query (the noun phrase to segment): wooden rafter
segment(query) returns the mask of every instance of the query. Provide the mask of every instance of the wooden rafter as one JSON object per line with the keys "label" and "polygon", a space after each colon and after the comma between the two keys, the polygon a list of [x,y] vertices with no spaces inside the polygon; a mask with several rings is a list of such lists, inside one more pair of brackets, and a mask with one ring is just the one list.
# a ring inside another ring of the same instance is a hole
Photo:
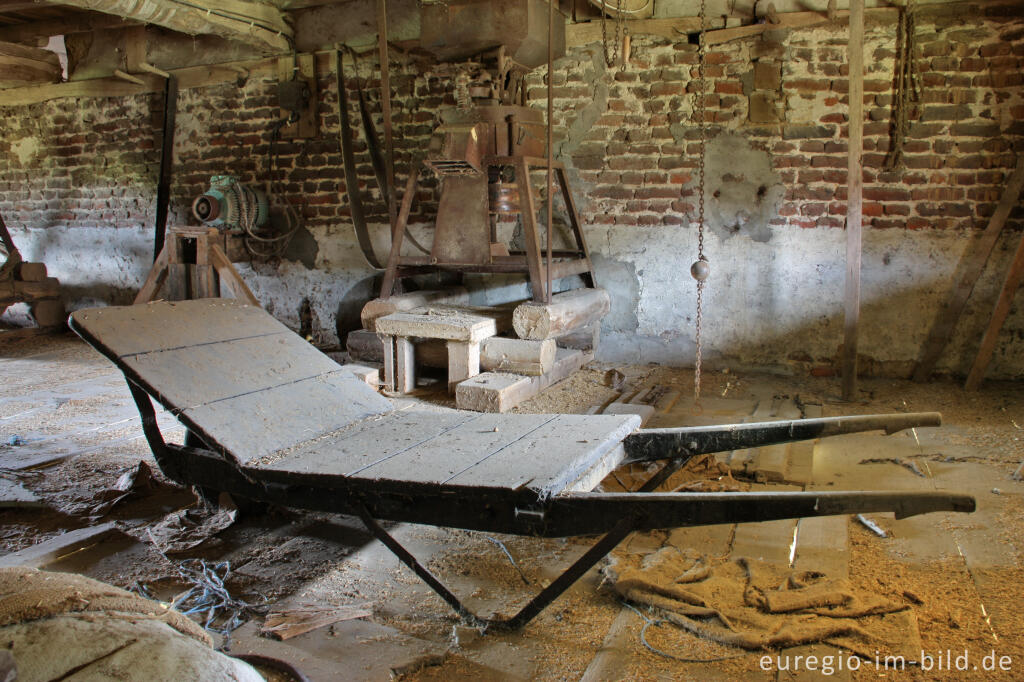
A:
{"label": "wooden rafter", "polygon": [[61,4],[123,17],[127,21],[151,24],[191,35],[210,34],[258,45],[267,53],[278,53],[290,50],[293,32],[280,10],[272,6],[247,0],[61,0]]}
{"label": "wooden rafter", "polygon": [[0,41],[19,43],[31,43],[37,39],[57,35],[68,35],[106,29],[126,27],[139,24],[113,15],[98,14],[86,12],[68,12],[66,16],[59,19],[49,19],[5,26],[0,26]]}
{"label": "wooden rafter", "polygon": [[11,43],[0,42],[0,88],[5,88],[58,82],[61,78],[62,70],[57,54],[48,50]]}

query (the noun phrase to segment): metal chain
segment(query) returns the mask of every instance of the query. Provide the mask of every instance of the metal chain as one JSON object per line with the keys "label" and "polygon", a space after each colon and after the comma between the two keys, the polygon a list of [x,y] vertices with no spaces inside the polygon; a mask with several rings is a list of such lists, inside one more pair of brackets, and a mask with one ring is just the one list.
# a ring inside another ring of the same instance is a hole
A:
{"label": "metal chain", "polygon": [[892,148],[885,162],[885,170],[895,170],[904,167],[903,153],[905,141],[909,130],[909,111],[911,103],[920,100],[920,88],[916,56],[917,48],[915,18],[915,0],[907,0],[905,7],[900,8],[897,36],[897,54],[895,79],[894,114],[892,137]]}
{"label": "metal chain", "polygon": [[[616,5],[617,16],[616,19],[615,34],[611,54],[609,55],[607,28],[607,0],[602,0],[601,5],[601,14],[602,44],[606,66],[610,68],[619,60],[619,54],[620,44],[623,40],[626,33],[623,3],[623,0],[617,0]],[[621,70],[625,71],[625,60],[622,61]]]}
{"label": "metal chain", "polygon": [[618,66],[618,70],[625,74],[626,72],[626,10],[623,6],[623,0],[617,0],[615,7],[618,14],[615,18],[615,53],[618,54],[618,48],[621,44],[623,48],[623,61]]}
{"label": "metal chain", "polygon": [[705,191],[706,107],[705,98],[706,83],[705,68],[706,46],[705,41],[706,19],[706,0],[701,0],[700,9],[700,28],[698,50],[698,83],[696,112],[698,117],[699,145],[698,167],[699,171],[698,198],[698,259],[691,268],[691,273],[697,281],[695,348],[694,394],[695,404],[699,405],[701,390],[702,358],[703,297],[705,281],[707,276],[706,259],[704,251],[705,215]]}

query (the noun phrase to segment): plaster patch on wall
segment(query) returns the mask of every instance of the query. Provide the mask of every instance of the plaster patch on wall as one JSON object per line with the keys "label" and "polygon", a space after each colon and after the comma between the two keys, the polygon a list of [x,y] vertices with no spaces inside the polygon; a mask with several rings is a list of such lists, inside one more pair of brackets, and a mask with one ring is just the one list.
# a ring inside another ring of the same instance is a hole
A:
{"label": "plaster patch on wall", "polygon": [[611,299],[611,310],[602,321],[602,332],[635,332],[639,326],[637,315],[637,305],[640,295],[640,283],[634,263],[611,259],[599,254],[593,254],[592,259],[598,286],[608,291]]}
{"label": "plaster patch on wall", "polygon": [[566,133],[566,137],[557,147],[557,156],[562,159],[571,154],[584,140],[591,129],[608,107],[609,88],[604,78],[607,69],[602,56],[594,49],[590,53],[593,69],[588,69],[584,75],[584,82],[594,87],[594,94],[592,100],[585,106],[579,109],[576,119],[570,124]]}
{"label": "plaster patch on wall", "polygon": [[28,164],[35,156],[39,151],[40,144],[38,139],[33,137],[25,137],[18,141],[11,144],[11,149],[14,155],[18,157],[19,161],[23,166]]}
{"label": "plaster patch on wall", "polygon": [[[756,242],[767,242],[773,237],[769,221],[776,217],[785,195],[785,188],[778,174],[773,170],[768,152],[753,148],[747,140],[736,134],[722,134],[707,142],[705,200],[707,225],[724,240],[741,233]],[[696,179],[690,185],[696,189]]]}

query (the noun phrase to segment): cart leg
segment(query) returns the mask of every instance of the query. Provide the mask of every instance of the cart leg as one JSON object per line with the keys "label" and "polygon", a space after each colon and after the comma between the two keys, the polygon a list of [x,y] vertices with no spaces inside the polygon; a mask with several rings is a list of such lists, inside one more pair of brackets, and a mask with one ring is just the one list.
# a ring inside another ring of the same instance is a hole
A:
{"label": "cart leg", "polygon": [[455,595],[402,545],[378,524],[364,507],[359,512],[359,516],[370,532],[412,570],[452,608],[466,623],[485,630],[510,631],[523,627],[566,590],[632,532],[635,524],[631,516],[624,517],[594,545],[512,617],[505,619],[495,619],[481,618],[467,609]]}

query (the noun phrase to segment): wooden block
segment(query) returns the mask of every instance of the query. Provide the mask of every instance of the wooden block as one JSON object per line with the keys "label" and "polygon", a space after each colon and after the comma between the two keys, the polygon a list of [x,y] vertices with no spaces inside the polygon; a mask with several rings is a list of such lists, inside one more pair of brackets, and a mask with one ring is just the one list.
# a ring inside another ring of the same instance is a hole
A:
{"label": "wooden block", "polygon": [[651,417],[655,414],[656,410],[653,406],[649,405],[617,402],[613,402],[604,408],[601,414],[622,415],[638,415],[641,419],[641,426],[645,425]]}
{"label": "wooden block", "polygon": [[378,334],[409,337],[421,337],[470,342],[477,342],[497,334],[497,326],[493,318],[474,314],[453,311],[451,314],[433,314],[395,313],[377,319],[375,326]]}
{"label": "wooden block", "polygon": [[550,371],[555,359],[556,345],[554,339],[535,340],[516,339],[496,336],[484,340],[480,345],[481,352],[480,363],[483,368],[490,371],[499,371],[531,376],[538,376]]}
{"label": "wooden block", "polygon": [[44,299],[31,304],[30,311],[38,326],[43,327],[56,327],[63,326],[67,320],[67,316],[63,302],[59,299]]}
{"label": "wooden block", "polygon": [[544,339],[559,336],[576,329],[599,322],[610,311],[610,298],[604,289],[591,289],[581,288],[555,295],[550,304],[543,304],[530,301],[517,306],[513,315],[513,325],[517,335],[525,339]]}
{"label": "wooden block", "polygon": [[586,363],[590,357],[579,351],[559,349],[550,372],[542,376],[530,377],[513,374],[486,372],[460,383],[456,389],[456,402],[459,409],[487,412],[504,412],[537,394],[549,386],[567,377]]}
{"label": "wooden block", "polygon": [[18,295],[24,296],[26,300],[33,300],[39,298],[54,298],[58,296],[60,291],[59,282],[56,278],[51,277],[47,277],[40,281],[14,281],[14,292]]}
{"label": "wooden block", "polygon": [[365,383],[370,386],[376,388],[381,385],[381,368],[359,363],[348,363],[341,366],[342,369],[348,371]]}
{"label": "wooden block", "polygon": [[458,384],[480,373],[480,344],[475,342],[447,341],[448,357],[448,386],[449,392],[454,393]]}
{"label": "wooden block", "polygon": [[590,352],[596,352],[599,346],[600,330],[600,324],[596,323],[569,332],[560,336],[555,337],[555,341],[558,347],[578,350]]}
{"label": "wooden block", "polygon": [[384,359],[383,347],[380,339],[374,331],[363,329],[350,332],[346,338],[346,349],[353,360],[368,362],[382,363]]}
{"label": "wooden block", "polygon": [[398,312],[408,312],[421,307],[433,305],[466,305],[469,301],[468,291],[460,286],[448,289],[440,290],[425,290],[396,295],[391,297],[374,299],[366,303],[361,313],[361,321],[365,330],[376,331],[375,323],[378,318]]}
{"label": "wooden block", "polygon": [[530,378],[520,375],[491,372],[486,372],[463,382],[456,387],[456,405],[460,409],[482,412],[506,412],[538,392]]}
{"label": "wooden block", "polygon": [[36,263],[22,262],[15,268],[15,279],[26,282],[40,282],[46,280],[47,276],[47,269],[45,263]]}

